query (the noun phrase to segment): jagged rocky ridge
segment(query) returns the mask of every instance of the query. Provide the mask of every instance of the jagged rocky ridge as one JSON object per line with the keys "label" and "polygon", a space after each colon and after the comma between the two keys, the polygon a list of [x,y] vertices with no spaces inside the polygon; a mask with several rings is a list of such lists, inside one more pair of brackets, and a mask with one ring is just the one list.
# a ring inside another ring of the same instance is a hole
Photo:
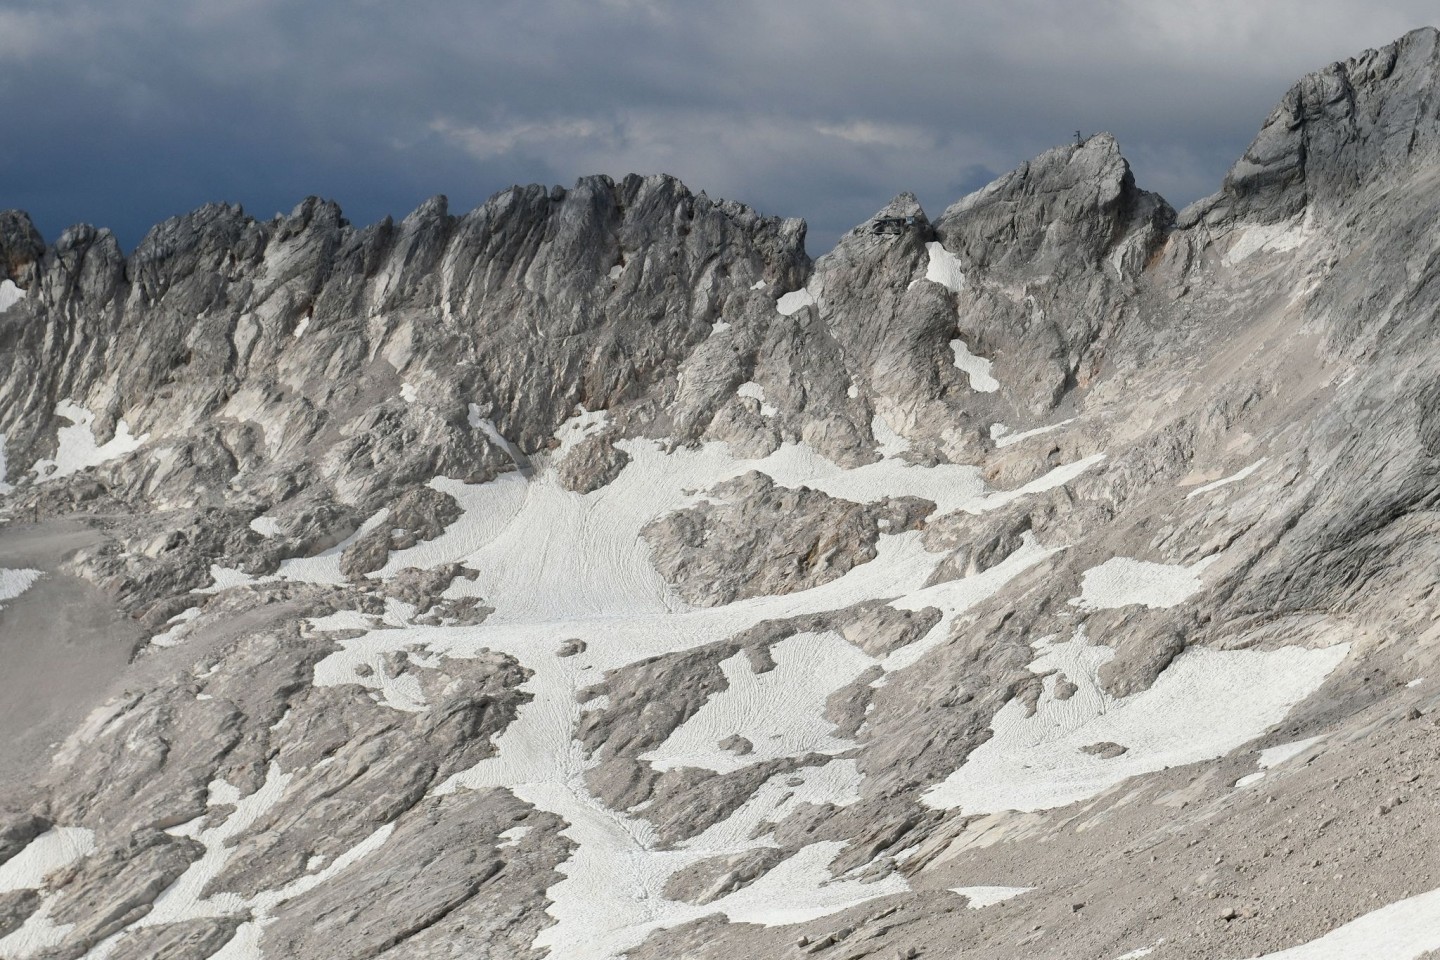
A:
{"label": "jagged rocky ridge", "polygon": [[0,610],[9,673],[0,844],[0,957],[771,957],[1411,957],[1440,949],[1440,883],[1430,856],[1440,744],[1436,614],[1437,372],[1437,32],[1426,29],[1300,81],[1214,195],[1179,213],[1138,185],[1108,135],[1049,151],[930,220],[908,195],[878,213],[918,219],[898,236],[859,226],[812,264],[802,225],[696,195],[664,176],[514,189],[457,218],[436,198],[402,221],[358,229],[317,199],[267,223],[220,204],[158,226],[127,259],[107,232],[77,226],[47,245],[21,213],[0,214],[0,431],[4,436]]}

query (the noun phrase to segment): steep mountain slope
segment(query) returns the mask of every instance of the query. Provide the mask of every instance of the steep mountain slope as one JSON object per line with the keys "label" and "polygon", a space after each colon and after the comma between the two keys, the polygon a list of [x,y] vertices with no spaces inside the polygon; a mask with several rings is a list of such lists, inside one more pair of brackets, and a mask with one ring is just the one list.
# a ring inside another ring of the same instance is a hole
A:
{"label": "steep mountain slope", "polygon": [[862,224],[811,264],[801,222],[770,219],[659,177],[511,189],[461,218],[433,199],[402,222],[356,230],[320,200],[268,223],[216,205],[157,227],[128,259],[107,232],[77,226],[47,246],[22,213],[0,214],[1,640],[9,745],[0,756],[0,956],[17,958],[612,957],[1418,958],[1440,949],[1440,878],[1432,855],[1439,769],[1440,359],[1432,327],[1440,295],[1440,34],[1427,29],[1301,80],[1214,196],[1179,213],[1139,187],[1110,136],[1051,150],[931,220],[905,195],[878,214],[915,218],[896,235]]}

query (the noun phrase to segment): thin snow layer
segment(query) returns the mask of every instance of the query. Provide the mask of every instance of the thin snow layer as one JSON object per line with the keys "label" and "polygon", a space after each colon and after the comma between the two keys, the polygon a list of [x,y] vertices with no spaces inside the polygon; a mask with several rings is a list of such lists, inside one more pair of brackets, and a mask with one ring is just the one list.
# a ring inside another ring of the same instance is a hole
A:
{"label": "thin snow layer", "polygon": [[1142,605],[1150,609],[1172,607],[1184,602],[1203,588],[1199,573],[1214,560],[1214,555],[1189,566],[1162,564],[1117,557],[1086,571],[1082,576],[1081,596],[1070,600],[1071,604],[1089,610],[1114,609],[1130,605]]}
{"label": "thin snow layer", "polygon": [[[684,766],[704,768],[723,773],[768,760],[811,753],[836,754],[856,746],[853,742],[833,737],[833,725],[823,717],[827,697],[850,683],[876,661],[834,632],[798,634],[771,647],[775,668],[764,673],[756,673],[744,650],[720,664],[729,687],[712,697],[659,747],[641,757],[660,770]],[[744,755],[720,748],[718,743],[737,734],[752,743],[754,750]]]}
{"label": "thin snow layer", "polygon": [[1393,903],[1358,918],[1309,943],[1266,955],[1260,960],[1415,960],[1440,947],[1440,888],[1433,891]]}
{"label": "thin snow layer", "polygon": [[984,886],[950,888],[950,892],[964,896],[968,899],[968,907],[972,909],[980,909],[1000,903],[1029,892],[1035,888],[1031,887]]}
{"label": "thin snow layer", "polygon": [[67,427],[61,427],[57,432],[58,449],[54,460],[44,459],[37,461],[32,469],[40,480],[51,480],[63,477],[117,458],[136,450],[149,439],[149,434],[133,437],[125,420],[118,420],[114,436],[103,445],[97,445],[91,428],[96,415],[68,398],[57,403],[54,413],[72,423]]}
{"label": "thin snow layer", "polygon": [[263,516],[257,516],[250,521],[249,528],[265,537],[274,537],[280,535],[281,529],[279,521],[273,517]]}
{"label": "thin snow layer", "polygon": [[1013,434],[1003,423],[993,424],[990,430],[991,439],[995,441],[997,448],[1004,448],[1022,442],[1031,438],[1053,432],[1073,422],[1076,418],[1069,418],[1056,423]]}
{"label": "thin snow layer", "polygon": [[42,572],[38,570],[29,568],[15,569],[0,568],[0,601],[8,601],[18,597],[29,589],[40,577]]}
{"label": "thin snow layer", "polygon": [[804,308],[815,304],[815,300],[811,293],[805,289],[788,292],[777,299],[776,308],[779,313],[784,316],[791,316]]}
{"label": "thin snow layer", "polygon": [[1284,763],[1297,756],[1324,739],[1324,735],[1320,735],[1293,742],[1279,745],[1261,751],[1257,764],[1263,769],[1270,769]]}
{"label": "thin snow layer", "polygon": [[940,242],[933,241],[926,244],[928,259],[926,279],[939,284],[958,293],[966,283],[960,261],[946,250]]}
{"label": "thin snow layer", "polygon": [[1198,487],[1187,494],[1187,499],[1239,482],[1249,477],[1269,459],[1263,457],[1254,463],[1233,474]]}
{"label": "thin snow layer", "polygon": [[[453,582],[446,596],[479,596],[496,611],[478,626],[430,627],[389,620],[393,626],[344,640],[315,670],[316,683],[378,686],[386,671],[357,669],[402,648],[421,669],[446,657],[473,657],[486,650],[512,655],[532,673],[522,688],[533,698],[496,740],[497,754],[453,777],[438,790],[505,788],[530,804],[563,817],[576,849],[547,893],[553,922],[534,944],[571,960],[608,960],[632,948],[652,931],[720,912],[737,922],[794,923],[908,889],[903,877],[832,876],[830,865],[845,845],[828,841],[805,846],[751,885],[704,907],[664,899],[665,882],[678,870],[708,857],[775,845],[765,825],[778,822],[800,803],[851,803],[858,799],[860,778],[854,760],[838,760],[773,777],[727,818],[676,849],[662,851],[647,821],[606,807],[590,794],[583,776],[593,762],[573,735],[584,711],[574,694],[612,669],[728,639],[763,621],[843,609],[862,601],[904,597],[943,609],[946,623],[963,609],[1003,589],[1016,575],[1053,553],[1029,539],[1012,557],[974,577],[926,588],[944,554],[926,552],[918,531],[883,535],[875,558],[829,583],[789,595],[756,597],[713,608],[690,608],[657,575],[640,530],[653,519],[697,501],[707,488],[751,470],[763,471],[782,486],[806,485],[855,502],[909,495],[977,513],[1068,481],[1101,460],[1100,455],[1059,468],[1018,490],[992,492],[972,466],[922,467],[892,458],[846,471],[803,445],[786,445],[763,459],[738,459],[719,443],[667,451],[654,440],[621,441],[630,461],[613,482],[587,495],[565,490],[546,457],[531,480],[512,474],[478,486],[438,478],[431,486],[453,495],[465,513],[436,539],[393,554],[381,577],[405,567],[461,561],[478,576]],[[719,751],[717,740],[740,732],[766,757],[843,748],[823,716],[823,697],[878,662],[829,634],[791,636],[774,647],[776,670],[758,676],[738,660],[725,664],[732,688],[719,693],[657,751],[659,761],[730,766],[739,759]],[[783,688],[790,703],[778,722],[754,708],[753,699]],[[907,657],[878,661],[884,669],[901,669],[946,639],[938,626]],[[403,710],[420,703],[415,691],[381,689],[385,703]],[[572,657],[555,656],[558,636],[582,639],[586,649]],[[311,626],[369,626],[361,617],[339,623],[340,614]]]}
{"label": "thin snow layer", "polygon": [[957,338],[950,341],[950,345],[954,354],[956,367],[967,374],[971,388],[978,392],[990,393],[999,390],[999,383],[991,374],[991,361],[971,353],[963,339]]}
{"label": "thin snow layer", "polygon": [[[960,808],[966,815],[1051,809],[1095,796],[1130,777],[1223,756],[1283,720],[1289,709],[1315,691],[1348,654],[1348,644],[1315,650],[1293,647],[1270,651],[1187,648],[1146,691],[1118,700],[1102,691],[1099,669],[1115,655],[1109,647],[1088,645],[1082,630],[1069,642],[1038,641],[1031,672],[1047,675],[1033,717],[1020,699],[1011,700],[992,720],[993,737],[970,754],[958,771],[923,795],[924,803],[940,809]],[[1108,759],[1082,751],[1084,746],[1110,742],[1128,748],[1125,754]],[[1078,688],[1071,698],[1059,701],[1053,694],[1061,672]]]}
{"label": "thin snow layer", "polygon": [[40,888],[48,875],[93,852],[95,846],[93,832],[85,828],[63,827],[51,829],[34,838],[22,851],[0,865],[0,894],[19,890]]}
{"label": "thin snow layer", "polygon": [[27,291],[17,286],[12,280],[7,279],[0,282],[0,312],[4,312],[12,306],[25,298]]}

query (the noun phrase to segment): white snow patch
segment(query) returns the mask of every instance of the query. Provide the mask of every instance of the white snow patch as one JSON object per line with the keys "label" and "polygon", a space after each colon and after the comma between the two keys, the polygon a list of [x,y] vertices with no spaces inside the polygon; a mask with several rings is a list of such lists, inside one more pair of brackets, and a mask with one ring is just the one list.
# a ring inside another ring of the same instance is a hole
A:
{"label": "white snow patch", "polygon": [[[993,737],[970,754],[958,771],[923,795],[925,804],[938,808],[960,808],[968,815],[1050,809],[1092,797],[1133,776],[1220,757],[1283,720],[1289,709],[1315,691],[1350,650],[1347,644],[1318,650],[1290,647],[1272,651],[1187,649],[1145,691],[1117,700],[1101,690],[1098,670],[1115,655],[1109,647],[1088,645],[1082,629],[1070,642],[1036,641],[1037,659],[1029,666],[1034,673],[1061,672],[1079,689],[1066,701],[1053,697],[1058,675],[1047,676],[1033,717],[1020,699],[1011,700],[992,720]],[[1083,752],[1081,748],[1106,741],[1128,748],[1124,755],[1108,759]]]}
{"label": "white snow patch", "polygon": [[238,569],[226,567],[216,564],[212,564],[209,571],[213,581],[210,586],[196,589],[192,592],[204,594],[215,594],[227,589],[257,582],[257,578]]}
{"label": "white snow patch", "polygon": [[767,284],[764,279],[760,279],[753,284],[750,289],[755,290],[760,290],[765,288]]}
{"label": "white snow patch", "polygon": [[950,892],[964,896],[968,899],[968,909],[980,909],[1000,903],[1031,891],[1034,887],[982,886],[950,888]]}
{"label": "white snow patch", "polygon": [[363,522],[355,532],[336,545],[311,557],[290,558],[282,561],[274,577],[265,579],[276,579],[317,584],[340,585],[349,581],[340,570],[341,556],[353,543],[381,525],[388,519],[389,508],[382,508]]}
{"label": "white snow patch", "polygon": [[955,292],[959,292],[965,285],[966,280],[960,261],[937,241],[931,241],[926,244],[928,259],[926,279],[938,283]]}
{"label": "white snow patch", "polygon": [[311,318],[307,316],[301,319],[292,332],[292,337],[298,339],[304,334],[311,322]]}
{"label": "white snow patch", "polygon": [[55,459],[41,459],[31,468],[40,481],[57,479],[112,460],[134,451],[149,439],[148,433],[137,438],[131,435],[129,427],[123,419],[118,421],[114,436],[103,445],[97,445],[92,430],[95,414],[67,398],[56,405],[55,414],[71,422],[70,426],[59,428],[57,432],[58,449]]}
{"label": "white snow patch", "polygon": [[999,390],[999,383],[991,374],[991,361],[971,353],[963,339],[957,338],[950,341],[950,345],[954,354],[956,367],[967,374],[971,388],[978,392],[990,393]]}
{"label": "white snow patch", "polygon": [[185,637],[188,632],[188,624],[201,614],[201,607],[189,607],[166,622],[169,629],[152,637],[150,642],[155,646],[170,647],[178,645]]}
{"label": "white snow patch", "polygon": [[611,267],[608,273],[608,278],[612,281],[618,280],[624,272],[624,266],[617,263]]}
{"label": "white snow patch", "polygon": [[859,391],[857,386],[852,383],[847,389],[847,397],[851,399],[857,399],[859,396]]}
{"label": "white snow patch", "polygon": [[1420,677],[1406,683],[1406,687],[1411,689],[1418,687],[1424,683],[1426,678],[1424,677]]}
{"label": "white snow patch", "polygon": [[1154,946],[1141,947],[1128,952],[1114,959],[1116,960],[1140,960],[1152,954],[1157,946],[1165,942],[1163,938]]}
{"label": "white snow patch", "polygon": [[522,825],[510,828],[502,832],[498,835],[501,841],[497,846],[502,849],[515,846],[531,831],[531,827]]}
{"label": "white snow patch", "polygon": [[40,570],[27,568],[17,569],[10,569],[0,568],[0,601],[7,601],[17,598],[29,589],[43,575]]}
{"label": "white snow patch", "polygon": [[1440,888],[1433,891],[1393,903],[1358,918],[1308,943],[1265,955],[1259,960],[1414,960],[1440,948]]}
{"label": "white snow patch", "polygon": [[260,535],[267,537],[274,537],[281,534],[281,525],[276,518],[265,516],[257,516],[250,521],[249,528]]}
{"label": "white snow patch", "polygon": [[814,305],[816,300],[806,288],[784,294],[777,300],[776,309],[783,316],[792,316],[804,307]]}
{"label": "white snow patch", "polygon": [[402,383],[400,394],[403,401],[408,404],[413,404],[417,397],[416,388],[408,382]]}
{"label": "white snow patch", "polygon": [[1218,489],[1243,480],[1250,476],[1264,464],[1268,458],[1263,457],[1254,463],[1231,475],[1200,486],[1191,491],[1187,495],[1187,499]]}
{"label": "white snow patch", "polygon": [[[693,766],[725,773],[772,759],[816,753],[833,755],[854,747],[855,743],[833,737],[834,725],[823,717],[827,698],[873,665],[874,659],[834,632],[797,634],[770,647],[776,667],[764,673],[755,673],[744,650],[719,664],[729,687],[713,695],[660,746],[640,756],[658,770]],[[718,743],[735,734],[750,741],[754,750],[742,756],[719,747]]]}
{"label": "white snow patch", "polygon": [[737,388],[737,396],[758,400],[760,404],[760,412],[762,416],[771,417],[778,413],[778,409],[766,402],[766,396],[763,386],[754,381],[747,381]]}
{"label": "white snow patch", "polygon": [[1239,789],[1247,787],[1264,779],[1266,775],[1264,771],[1259,771],[1239,778],[1234,784],[1234,788]]}
{"label": "white snow patch", "polygon": [[37,889],[43,886],[47,876],[93,852],[95,846],[93,832],[89,829],[74,827],[61,827],[48,830],[32,839],[20,852],[0,865],[0,894],[25,889]]}
{"label": "white snow patch", "polygon": [[716,321],[712,326],[712,335],[720,334],[732,328],[732,324],[726,321]]}
{"label": "white snow patch", "polygon": [[1204,588],[1199,573],[1214,561],[1217,555],[1212,555],[1190,566],[1153,563],[1122,557],[1113,558],[1083,573],[1080,597],[1070,599],[1070,604],[1089,610],[1114,609],[1130,605],[1142,605],[1151,609],[1172,607],[1184,602]]}
{"label": "white snow patch", "polygon": [[27,291],[19,287],[10,279],[0,281],[0,314],[25,298]]}

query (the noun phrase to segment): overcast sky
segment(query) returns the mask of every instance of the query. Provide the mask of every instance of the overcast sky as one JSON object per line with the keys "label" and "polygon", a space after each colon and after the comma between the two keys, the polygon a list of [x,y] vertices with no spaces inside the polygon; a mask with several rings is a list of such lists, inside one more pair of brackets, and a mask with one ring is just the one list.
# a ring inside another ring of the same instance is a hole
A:
{"label": "overcast sky", "polygon": [[151,224],[211,200],[235,201],[262,218],[315,194],[337,199],[354,223],[404,215],[428,196],[443,192],[460,213],[514,182],[571,183],[584,173],[673,172],[694,189],[752,204],[765,213],[809,219],[812,256],[901,191],[914,191],[933,216],[965,193],[1080,130],[1114,132],[1143,187],[1159,191],[1178,207],[1214,190],[1280,96],[1300,75],[1437,20],[1435,0],[1005,0],[970,2],[555,0],[45,0],[0,2],[0,206],[30,210],[48,240],[73,221],[112,227],[128,251]]}

